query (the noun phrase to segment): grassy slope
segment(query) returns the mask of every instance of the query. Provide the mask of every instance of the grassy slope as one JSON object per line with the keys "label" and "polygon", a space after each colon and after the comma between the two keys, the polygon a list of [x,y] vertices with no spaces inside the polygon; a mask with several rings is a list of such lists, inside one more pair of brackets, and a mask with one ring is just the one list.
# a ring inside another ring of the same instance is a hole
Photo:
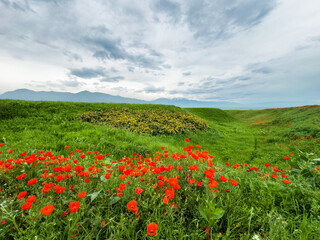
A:
{"label": "grassy slope", "polygon": [[[50,150],[60,154],[67,154],[63,146],[70,145],[72,149],[77,148],[84,150],[96,150],[103,153],[109,152],[115,159],[135,152],[146,153],[155,153],[163,144],[170,152],[181,151],[181,147],[185,145],[183,140],[187,137],[191,138],[190,143],[200,145],[214,155],[218,165],[223,166],[223,162],[256,164],[262,166],[266,162],[280,166],[283,162],[283,157],[291,153],[298,155],[298,146],[289,146],[290,134],[300,128],[305,130],[300,137],[307,137],[310,132],[319,132],[319,126],[314,122],[320,122],[319,108],[293,109],[280,109],[249,111],[223,111],[219,109],[183,109],[171,106],[153,105],[105,104],[74,103],[35,102],[0,100],[0,137],[5,137],[9,147],[17,151],[22,151],[26,150],[30,153],[41,149]],[[245,171],[237,177],[241,190],[232,192],[225,198],[221,198],[219,203],[227,211],[218,228],[225,234],[231,229],[234,239],[252,239],[252,235],[256,232],[266,232],[275,239],[285,239],[300,236],[296,239],[308,239],[307,233],[319,231],[316,227],[318,222],[310,216],[310,209],[316,212],[319,192],[309,190],[306,182],[302,181],[302,185],[293,185],[289,190],[274,184],[269,181],[262,184],[259,178],[255,180],[249,177]],[[107,110],[112,107],[118,108],[125,107],[139,109],[150,108],[154,109],[158,108],[189,112],[206,120],[211,128],[210,131],[172,136],[144,136],[118,129],[111,129],[105,126],[98,126],[80,122],[76,117],[79,113],[96,110]],[[307,145],[299,145],[299,150],[310,151],[308,145],[311,140],[307,140]],[[312,149],[314,153],[320,154],[319,144],[314,144]],[[251,124],[260,120],[268,120],[262,125]],[[299,228],[300,233],[292,233],[291,230]],[[293,195],[297,199],[290,199]]]}

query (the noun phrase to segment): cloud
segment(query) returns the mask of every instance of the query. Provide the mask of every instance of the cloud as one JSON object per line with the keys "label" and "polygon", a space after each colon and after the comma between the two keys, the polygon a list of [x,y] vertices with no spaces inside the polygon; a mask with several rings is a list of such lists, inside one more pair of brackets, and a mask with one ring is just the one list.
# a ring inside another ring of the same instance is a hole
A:
{"label": "cloud", "polygon": [[99,91],[106,86],[103,91],[114,94],[139,93],[139,97],[149,99],[153,97],[185,97],[195,99],[222,99],[252,102],[256,103],[270,98],[274,100],[292,100],[293,96],[310,100],[320,88],[318,65],[320,54],[320,15],[316,13],[320,6],[320,1],[311,0],[306,4],[300,4],[298,0],[287,1],[281,0],[260,1],[252,0],[187,0],[156,0],[143,3],[139,0],[132,0],[129,5],[125,0],[114,1],[14,0],[0,0],[1,15],[0,32],[0,80],[3,91],[41,82],[45,90],[47,82],[52,89],[67,87],[74,91],[79,90]]}
{"label": "cloud", "polygon": [[146,87],[141,91],[139,92],[143,92],[142,91],[147,93],[157,93],[164,92],[165,90],[165,88],[163,87],[147,86],[149,87]]}
{"label": "cloud", "polygon": [[107,76],[105,77],[100,79],[100,82],[120,82],[118,81],[123,80],[126,78],[122,76]]}
{"label": "cloud", "polygon": [[211,39],[212,40],[218,38],[227,38],[242,30],[252,27],[261,22],[263,18],[275,8],[276,4],[276,0],[264,1],[249,0],[237,1],[233,0],[229,1],[192,0],[188,6],[187,4],[187,9],[185,21],[193,32],[196,38],[203,38],[207,40]]}
{"label": "cloud", "polygon": [[177,23],[181,18],[181,13],[180,4],[176,2],[168,0],[155,0],[151,2],[151,6],[154,11],[154,17],[156,21],[160,21],[159,18],[159,14],[165,14],[168,20],[174,23]]}
{"label": "cloud", "polygon": [[189,76],[193,73],[191,72],[183,72],[182,75],[185,76]]}
{"label": "cloud", "polygon": [[100,77],[104,77],[105,75],[105,71],[104,69],[99,67],[97,68],[89,68],[83,67],[85,68],[77,69],[70,69],[70,74],[78,77],[88,79]]}

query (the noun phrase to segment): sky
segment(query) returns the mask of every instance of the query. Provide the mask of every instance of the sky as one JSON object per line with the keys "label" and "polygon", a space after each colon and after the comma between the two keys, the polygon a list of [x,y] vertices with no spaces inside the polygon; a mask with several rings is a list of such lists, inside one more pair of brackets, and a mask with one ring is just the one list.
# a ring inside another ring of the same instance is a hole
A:
{"label": "sky", "polygon": [[166,0],[103,0],[0,0],[0,94],[5,92],[23,88],[39,91],[79,92],[84,90],[146,100],[153,100],[159,98],[183,98],[202,101],[225,101],[250,105],[269,104],[276,107],[282,104],[289,106],[293,105],[320,104],[320,0]]}

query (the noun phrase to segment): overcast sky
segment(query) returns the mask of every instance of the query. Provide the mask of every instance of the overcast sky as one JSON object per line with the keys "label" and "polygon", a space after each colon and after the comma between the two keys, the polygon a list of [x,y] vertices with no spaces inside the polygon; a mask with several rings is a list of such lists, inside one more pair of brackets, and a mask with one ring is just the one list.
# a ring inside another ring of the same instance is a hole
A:
{"label": "overcast sky", "polygon": [[7,91],[23,88],[39,91],[66,91],[74,93],[85,90],[148,100],[164,97],[169,98],[184,98],[206,101],[228,101],[240,103],[289,103],[301,105],[308,104],[320,104],[320,0],[150,0],[121,0],[111,1],[77,0],[0,0],[0,94]]}

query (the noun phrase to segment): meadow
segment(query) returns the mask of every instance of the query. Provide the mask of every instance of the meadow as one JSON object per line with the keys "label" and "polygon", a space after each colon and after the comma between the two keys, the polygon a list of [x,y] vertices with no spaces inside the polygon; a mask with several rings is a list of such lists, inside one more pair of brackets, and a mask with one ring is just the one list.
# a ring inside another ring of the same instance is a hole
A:
{"label": "meadow", "polygon": [[224,110],[210,108],[179,108],[174,106],[131,104],[42,102],[0,100],[0,239],[259,239],[320,239],[320,106],[258,110]]}

